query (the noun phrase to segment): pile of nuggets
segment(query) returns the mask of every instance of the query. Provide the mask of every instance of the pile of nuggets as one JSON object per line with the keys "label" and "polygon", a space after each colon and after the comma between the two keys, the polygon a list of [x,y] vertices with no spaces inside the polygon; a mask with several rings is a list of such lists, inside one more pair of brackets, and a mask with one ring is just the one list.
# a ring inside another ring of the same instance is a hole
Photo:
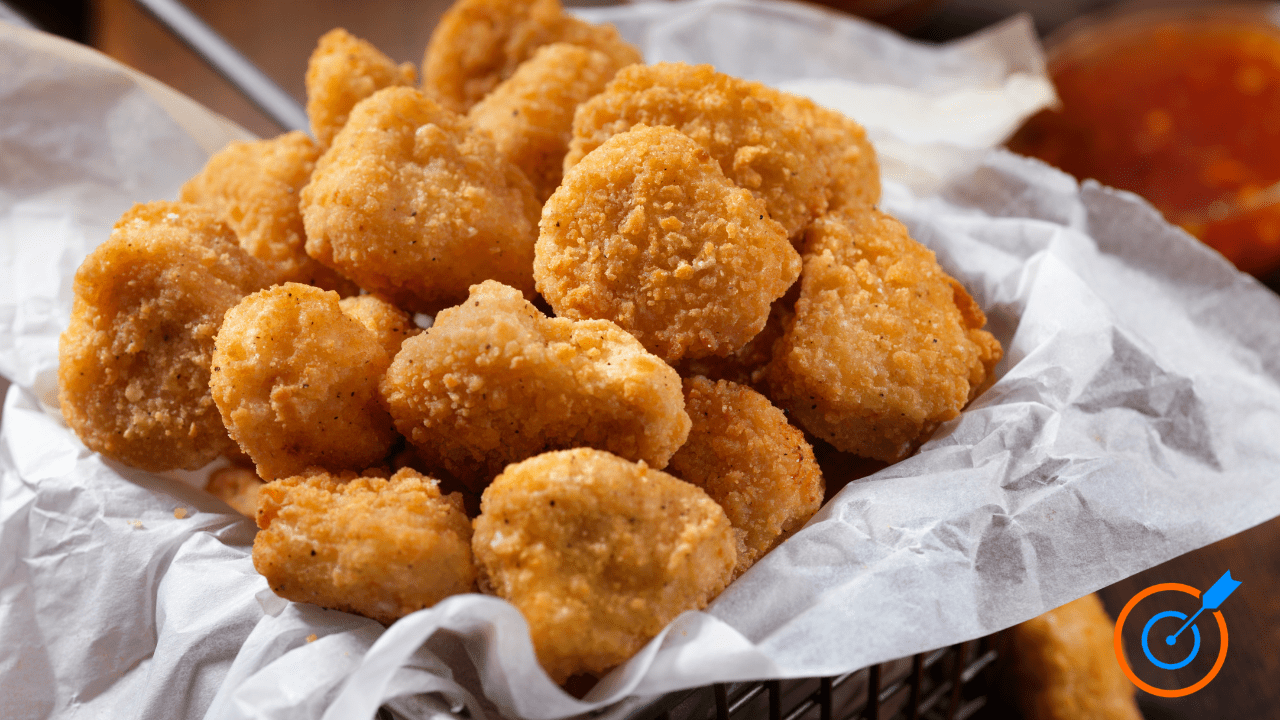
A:
{"label": "pile of nuggets", "polygon": [[223,455],[253,466],[216,473],[209,487],[258,519],[253,563],[280,596],[389,622],[451,595],[479,590],[510,600],[527,618],[537,657],[553,681],[603,673],[626,660],[682,611],[705,607],[731,581],[812,518],[825,494],[813,444],[889,463],[908,455],[987,386],[1002,352],[975,303],[898,221],[875,209],[881,186],[874,151],[856,122],[803,99],[697,65],[649,64],[610,27],[589,25],[564,13],[556,0],[462,0],[445,15],[426,50],[420,86],[415,71],[340,29],[321,37],[305,78],[314,140],[300,132],[225,148],[182,188],[180,201],[142,203],[128,212],[76,273],[74,316],[61,341],[60,394],[63,416],[88,447],[114,460],[151,471],[201,467]]}

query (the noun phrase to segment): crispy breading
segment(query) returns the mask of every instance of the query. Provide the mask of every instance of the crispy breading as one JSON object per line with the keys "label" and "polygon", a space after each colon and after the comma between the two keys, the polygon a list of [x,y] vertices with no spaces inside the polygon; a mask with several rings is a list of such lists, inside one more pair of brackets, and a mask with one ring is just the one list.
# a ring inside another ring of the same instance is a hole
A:
{"label": "crispy breading", "polygon": [[309,60],[305,78],[305,86],[307,99],[306,111],[319,148],[323,150],[328,148],[336,135],[346,123],[350,113],[359,102],[384,88],[395,86],[412,86],[416,83],[417,75],[412,63],[397,64],[369,42],[354,36],[342,28],[335,28],[321,37]]}
{"label": "crispy breading", "polygon": [[87,447],[108,457],[144,470],[197,469],[232,445],[209,391],[210,364],[216,334],[226,310],[271,280],[268,269],[241,249],[233,232],[209,209],[184,203],[154,202],[134,206],[117,222],[109,238],[85,259],[75,275],[73,315],[59,342],[59,397],[63,417]]}
{"label": "crispy breading", "polygon": [[256,517],[259,495],[264,483],[251,468],[236,466],[219,468],[211,474],[205,487],[206,491],[228,504],[237,512],[249,518]]}
{"label": "crispy breading", "polygon": [[528,181],[520,170],[499,155],[489,139],[471,132],[465,120],[412,88],[383,89],[359,104],[329,150],[319,159],[311,181],[300,194],[309,255],[356,281],[364,289],[381,293],[408,311],[432,313],[463,301],[471,284],[493,278],[533,295],[532,263],[540,206]]}
{"label": "crispy breading", "polygon": [[533,184],[540,202],[544,202],[559,185],[563,174],[563,160],[571,137],[574,112],[578,105],[600,92],[619,69],[614,59],[604,53],[568,43],[555,43],[540,48],[506,80],[470,109],[468,116],[474,126],[489,134],[500,153],[523,171]]}
{"label": "crispy breading", "polygon": [[307,183],[320,153],[314,142],[302,132],[294,131],[271,139],[252,142],[233,142],[210,158],[203,169],[180,188],[180,200],[209,207],[236,232],[241,248],[274,270],[274,282],[300,282],[349,295],[359,290],[354,283],[308,256],[305,251],[305,232],[298,204],[300,191]]}
{"label": "crispy breading", "polygon": [[742,348],[724,357],[713,356],[691,359],[682,359],[673,365],[682,378],[703,376],[711,380],[727,380],[742,385],[747,385],[761,392],[766,392],[765,371],[772,358],[774,345],[781,339],[786,326],[794,315],[794,307],[799,296],[800,284],[796,281],[784,295],[772,304],[764,328]]}
{"label": "crispy breading", "polygon": [[819,152],[808,127],[784,111],[780,98],[783,93],[765,86],[713,71],[712,66],[675,63],[624,67],[601,93],[579,107],[574,119],[573,136],[565,162],[566,172],[611,137],[640,124],[675,127],[707,149],[729,179],[765,202],[769,216],[783,226],[788,237],[793,237],[827,208],[828,154]]}
{"label": "crispy breading", "polygon": [[543,454],[507,468],[483,494],[481,515],[474,522],[473,550],[485,583],[523,612],[539,662],[556,683],[576,673],[602,673],[628,659],[681,612],[704,608],[729,582],[735,563],[735,541],[726,513],[700,489],[666,474],[598,450],[578,449]]}
{"label": "crispy breading", "polygon": [[398,308],[385,298],[375,294],[367,294],[343,298],[339,303],[341,310],[359,321],[376,336],[386,352],[388,358],[394,358],[405,340],[421,333],[422,329],[415,324],[414,319],[410,314]]}
{"label": "crispy breading", "polygon": [[662,468],[686,438],[690,426],[677,373],[614,323],[599,320],[583,321],[546,317],[513,289],[492,281],[475,286],[465,304],[440,312],[430,330],[405,342],[380,387],[397,425],[431,467],[441,467],[478,491],[507,465],[547,450],[587,446],[608,450],[623,457]]}
{"label": "crispy breading", "polygon": [[1008,645],[1008,661],[1016,679],[1012,685],[1023,716],[1029,720],[1139,720],[1143,717],[1135,702],[1135,688],[1124,674],[1116,659],[1113,641],[1114,624],[1096,594],[1091,594],[1009,629],[1004,638]]}
{"label": "crispy breading", "polygon": [[565,14],[559,0],[458,0],[444,14],[434,30],[423,59],[423,84],[458,112],[465,112],[507,78],[541,46],[558,42],[565,42],[599,51],[609,56],[617,68],[640,62],[642,58],[638,49],[621,39],[614,27],[589,24]]}
{"label": "crispy breading", "polygon": [[763,329],[773,303],[798,278],[801,262],[780,224],[768,218],[763,203],[728,180],[705,148],[671,127],[641,127],[614,136],[569,170],[561,186],[544,207],[534,265],[537,288],[561,317],[609,319],[637,337],[650,351],[671,362],[687,356],[726,355],[740,349]]}
{"label": "crispy breading", "polygon": [[735,577],[803,526],[820,508],[824,494],[823,477],[803,432],[789,424],[783,412],[771,404],[767,398],[752,389],[726,381],[712,382],[702,376],[684,380],[686,408],[693,424],[687,441],[672,457],[666,471],[701,488],[724,509],[738,537],[738,562]]}
{"label": "crispy breading", "polygon": [[829,209],[833,211],[849,205],[875,206],[879,201],[881,192],[879,164],[874,148],[867,138],[865,129],[858,123],[838,112],[818,105],[806,98],[775,90],[777,104],[792,122],[808,129],[813,139],[817,154],[828,173],[825,185]]}
{"label": "crispy breading", "polygon": [[257,520],[260,529],[253,546],[253,563],[277,595],[290,600],[360,614],[386,624],[419,609],[430,607],[448,596],[472,591],[476,575],[470,545],[472,530],[458,495],[442,495],[436,480],[404,468],[387,479],[372,473],[359,477],[352,473],[297,476],[269,483],[261,489]]}
{"label": "crispy breading", "polygon": [[259,475],[267,481],[295,475],[312,466],[332,472],[363,469],[383,460],[398,437],[378,395],[378,384],[391,361],[378,338],[361,323],[341,310],[338,294],[298,283],[287,283],[249,295],[227,312],[213,354],[212,394],[230,434],[255,463]]}
{"label": "crispy breading", "polygon": [[819,219],[807,230],[804,243],[805,265],[795,315],[777,346],[767,374],[771,398],[804,428],[844,451],[891,462],[904,458],[929,437],[937,425],[956,416],[991,374],[1002,353],[999,343],[981,327],[986,321],[974,305],[962,312],[957,303],[956,283],[938,265],[932,252],[909,237],[906,228],[894,218],[869,208],[854,206]]}

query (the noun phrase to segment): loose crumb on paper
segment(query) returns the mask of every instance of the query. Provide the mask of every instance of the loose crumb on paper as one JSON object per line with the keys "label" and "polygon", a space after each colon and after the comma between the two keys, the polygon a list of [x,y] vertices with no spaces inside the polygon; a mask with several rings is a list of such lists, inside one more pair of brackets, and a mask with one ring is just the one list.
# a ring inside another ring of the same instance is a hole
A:
{"label": "loose crumb on paper", "polygon": [[144,526],[141,520],[133,519],[135,520],[130,520],[128,524],[133,527],[137,529],[143,529]]}
{"label": "loose crumb on paper", "polygon": [[316,634],[312,633],[306,637],[306,641],[309,643],[315,642],[318,638]]}
{"label": "loose crumb on paper", "polygon": [[174,509],[173,514],[175,519],[182,519],[186,518],[188,514],[188,510],[184,507],[179,507]]}

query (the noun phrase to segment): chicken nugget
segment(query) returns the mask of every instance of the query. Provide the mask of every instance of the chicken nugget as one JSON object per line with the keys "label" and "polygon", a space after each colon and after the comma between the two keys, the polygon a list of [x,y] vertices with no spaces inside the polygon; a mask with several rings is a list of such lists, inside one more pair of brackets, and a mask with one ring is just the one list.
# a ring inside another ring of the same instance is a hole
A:
{"label": "chicken nugget", "polygon": [[465,304],[441,312],[429,330],[404,342],[380,388],[399,429],[432,467],[441,467],[477,491],[509,464],[551,449],[590,446],[662,468],[687,436],[690,426],[677,373],[614,323],[599,320],[583,321],[546,317],[513,289],[489,280],[475,287]]}
{"label": "chicken nugget", "polygon": [[767,398],[752,389],[725,381],[713,382],[700,376],[683,381],[687,411],[693,423],[688,440],[672,457],[666,471],[701,488],[724,509],[738,537],[738,565],[734,576],[740,575],[765,554],[802,527],[820,508],[824,494],[823,476],[802,431],[790,425],[782,411],[772,405]]}
{"label": "chicken nugget", "polygon": [[826,167],[828,173],[825,185],[829,210],[834,210],[850,205],[874,206],[879,202],[881,190],[880,172],[876,153],[861,125],[839,112],[822,107],[803,97],[776,91],[777,103],[785,115],[796,124],[810,131],[820,163]]}
{"label": "chicken nugget", "polygon": [[264,483],[251,468],[234,466],[221,468],[211,473],[204,490],[226,503],[239,513],[250,518],[256,517],[259,495]]}
{"label": "chicken nugget", "polygon": [[198,469],[232,445],[209,391],[210,364],[216,335],[226,310],[271,280],[268,269],[241,249],[233,231],[206,208],[182,203],[154,202],[136,205],[116,223],[109,238],[85,258],[75,276],[72,317],[59,342],[59,398],[63,417],[89,449],[143,470]]}
{"label": "chicken nugget", "polygon": [[346,123],[350,113],[359,102],[384,88],[395,86],[413,86],[417,75],[412,63],[397,64],[370,43],[354,36],[342,28],[335,28],[321,37],[309,60],[305,78],[305,87],[307,99],[306,111],[319,148],[323,150],[328,148],[339,131]]}
{"label": "chicken nugget", "polygon": [[1003,638],[1007,645],[1007,660],[1016,680],[1015,691],[1023,716],[1029,720],[1139,720],[1143,717],[1134,700],[1135,688],[1124,674],[1116,659],[1113,640],[1114,624],[1096,594],[1090,594],[1010,629]]}
{"label": "chicken nugget", "polygon": [[433,605],[449,596],[474,590],[476,574],[470,546],[472,528],[457,495],[441,495],[437,480],[404,468],[390,477],[322,474],[290,477],[263,486],[257,514],[259,530],[252,552],[254,566],[279,597],[363,615],[388,625],[404,615]]}
{"label": "chicken nugget", "polygon": [[800,285],[797,281],[783,296],[772,304],[764,328],[742,348],[724,357],[713,356],[691,359],[682,359],[673,365],[682,378],[702,376],[712,380],[726,380],[742,385],[747,385],[761,392],[766,392],[765,371],[772,358],[774,346],[781,338],[794,313],[795,304],[799,296]]}
{"label": "chicken nugget", "polygon": [[470,109],[468,116],[474,126],[489,134],[500,153],[523,171],[533,184],[540,202],[544,202],[559,185],[563,174],[563,160],[571,137],[574,112],[578,105],[601,91],[619,68],[614,59],[604,53],[568,43],[556,43],[539,48],[530,59],[520,65],[512,76]]}
{"label": "chicken nugget", "polygon": [[397,306],[413,312],[433,313],[463,301],[471,284],[493,278],[533,295],[532,263],[540,206],[524,173],[499,155],[489,139],[470,131],[465,119],[442,107],[417,90],[399,87],[382,90],[360,103],[330,149],[319,160],[310,182],[300,194],[309,255],[356,281],[364,289],[386,295]]}
{"label": "chicken nugget", "polygon": [[598,450],[577,449],[543,454],[507,468],[483,494],[481,515],[474,521],[473,549],[484,583],[519,609],[527,620],[538,661],[555,682],[562,682],[575,673],[602,673],[628,659],[682,612],[704,608],[729,583],[735,563],[735,541],[726,513],[703,491],[670,475]]}
{"label": "chicken nugget", "polygon": [[339,303],[341,310],[359,321],[376,336],[386,352],[388,358],[394,358],[401,348],[403,341],[422,332],[410,314],[396,307],[385,298],[372,294],[343,298]]}
{"label": "chicken nugget", "polygon": [[361,323],[341,310],[338,294],[298,283],[286,283],[248,296],[226,313],[213,356],[212,395],[230,434],[255,463],[259,475],[268,481],[298,474],[311,466],[333,471],[364,469],[384,459],[398,436],[379,398],[378,384],[391,361],[378,338]]}
{"label": "chicken nugget", "polygon": [[359,290],[354,283],[308,256],[305,251],[305,233],[297,195],[308,182],[319,152],[313,141],[299,130],[270,139],[253,142],[233,142],[210,158],[201,172],[184,184],[180,192],[180,200],[209,207],[236,232],[241,247],[274,271],[274,282],[300,282],[349,295]]}
{"label": "chicken nugget", "polygon": [[804,428],[843,451],[890,462],[900,460],[922,444],[939,424],[956,416],[989,377],[1002,354],[999,342],[982,328],[986,320],[970,300],[964,312],[958,305],[957,283],[939,267],[932,252],[912,239],[901,222],[871,208],[853,206],[818,219],[805,233],[805,264],[795,316],[779,342],[766,374],[771,398]]}
{"label": "chicken nugget", "polygon": [[458,0],[444,14],[434,30],[423,59],[424,87],[429,88],[456,111],[465,112],[507,78],[541,46],[558,42],[565,42],[599,51],[609,56],[617,68],[642,61],[639,50],[621,39],[613,26],[589,24],[565,14],[559,0]]}
{"label": "chicken nugget", "polygon": [[560,316],[609,319],[631,333],[652,352],[672,363],[684,357],[726,355],[740,349],[763,329],[772,305],[797,278],[802,264],[780,224],[768,218],[763,203],[728,180],[705,148],[671,127],[641,127],[613,136],[568,172],[563,183],[544,207],[534,266],[538,290]]}
{"label": "chicken nugget", "polygon": [[564,162],[566,172],[612,136],[629,130],[636,124],[673,126],[706,148],[728,178],[763,201],[769,217],[781,223],[788,237],[793,237],[827,208],[828,155],[819,151],[807,126],[788,115],[780,104],[780,91],[717,72],[709,65],[690,65],[679,62],[624,67],[600,94],[580,106],[574,118],[573,137]]}

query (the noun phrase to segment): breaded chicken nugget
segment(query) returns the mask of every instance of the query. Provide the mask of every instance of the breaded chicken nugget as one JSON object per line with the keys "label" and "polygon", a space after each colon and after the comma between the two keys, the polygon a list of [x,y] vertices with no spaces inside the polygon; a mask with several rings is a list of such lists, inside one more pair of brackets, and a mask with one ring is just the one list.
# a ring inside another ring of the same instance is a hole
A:
{"label": "breaded chicken nugget", "polygon": [[473,549],[484,583],[523,612],[539,662],[556,683],[576,673],[601,673],[628,659],[681,612],[704,608],[729,582],[735,563],[735,541],[726,513],[700,489],[666,474],[597,450],[577,449],[543,454],[507,468],[484,493],[481,514],[474,523]]}
{"label": "breaded chicken nugget", "polygon": [[489,139],[470,132],[466,121],[412,88],[387,88],[360,103],[328,152],[320,158],[310,184],[300,193],[309,255],[356,281],[362,288],[387,295],[397,306],[415,312],[432,313],[463,301],[471,284],[493,278],[533,295],[532,263],[540,206],[528,181],[520,170],[499,156]]}
{"label": "breaded chicken nugget", "polygon": [[335,471],[366,468],[384,459],[397,437],[390,417],[379,401],[378,384],[391,361],[378,338],[357,320],[341,311],[338,294],[301,284],[289,283],[251,294],[226,313],[213,356],[212,394],[229,432],[256,465],[258,474],[267,481],[295,475],[312,466]]}
{"label": "breaded chicken nugget", "polygon": [[305,80],[307,100],[306,110],[313,133],[321,150],[327,149],[338,132],[345,124],[352,109],[362,100],[384,88],[395,86],[413,86],[416,81],[416,71],[411,63],[397,64],[370,43],[352,35],[342,28],[335,28],[321,37],[309,60]]}
{"label": "breaded chicken nugget", "polygon": [[299,130],[270,139],[253,142],[233,142],[212,157],[201,171],[181,188],[180,197],[182,201],[206,206],[215,211],[235,232],[243,249],[274,271],[274,282],[300,282],[350,295],[358,290],[354,283],[308,256],[305,251],[305,234],[297,196],[308,181],[320,152],[313,141]]}
{"label": "breaded chicken nugget", "polygon": [[338,303],[341,310],[357,320],[376,336],[389,358],[394,358],[405,340],[422,332],[410,314],[396,307],[386,299],[377,295],[367,294],[344,298]]}
{"label": "breaded chicken nugget", "polygon": [[539,202],[544,202],[559,185],[563,174],[563,160],[571,137],[574,112],[578,105],[600,92],[619,69],[614,59],[604,53],[568,43],[555,43],[540,48],[506,80],[470,109],[468,116],[474,126],[489,134],[500,153],[523,171],[534,185]]}
{"label": "breaded chicken nugget", "polygon": [[556,42],[565,42],[599,51],[609,56],[617,68],[642,61],[640,51],[619,37],[614,27],[589,24],[565,14],[559,0],[458,0],[442,16],[433,33],[423,59],[424,87],[430,88],[456,111],[465,112],[500,83],[513,75],[518,66],[530,58],[539,47]]}
{"label": "breaded chicken nugget", "polygon": [[805,269],[794,318],[777,346],[767,376],[772,399],[803,427],[843,451],[892,462],[907,456],[942,422],[955,417],[989,376],[1002,354],[999,342],[981,327],[986,320],[970,300],[962,313],[954,281],[939,267],[932,252],[909,237],[906,228],[895,219],[870,208],[852,207],[820,218],[805,232]]}
{"label": "breaded chicken nugget", "polygon": [[639,128],[612,137],[569,171],[563,183],[544,207],[534,266],[538,290],[560,316],[609,319],[631,333],[652,352],[671,362],[687,356],[726,355],[740,349],[763,329],[773,301],[780,297],[798,276],[802,264],[781,226],[768,218],[762,202],[726,179],[705,148],[670,127]]}
{"label": "breaded chicken nugget", "polygon": [[776,103],[793,123],[809,129],[821,164],[827,167],[826,191],[830,211],[850,205],[874,206],[879,202],[881,190],[880,172],[876,153],[861,125],[840,113],[820,106],[806,98],[775,90]]}
{"label": "breaded chicken nugget", "polygon": [[436,480],[404,468],[390,477],[358,477],[351,472],[337,476],[325,473],[292,477],[267,484],[261,490],[257,521],[260,529],[253,546],[253,563],[277,595],[290,600],[360,614],[386,624],[419,609],[430,607],[448,596],[473,590],[476,576],[470,545],[472,530],[457,495],[442,495]]}
{"label": "breaded chicken nugget", "polygon": [[1124,674],[1116,659],[1113,641],[1114,624],[1096,594],[1091,594],[1010,629],[1005,636],[1008,649],[1008,660],[1016,680],[1014,685],[1019,707],[1026,720],[1139,720],[1143,717],[1134,700],[1135,688]]}
{"label": "breaded chicken nugget", "polygon": [[233,466],[221,468],[211,473],[206,485],[205,490],[226,503],[239,513],[250,518],[256,517],[259,495],[264,483],[251,468]]}
{"label": "breaded chicken nugget", "polygon": [[210,363],[216,335],[225,312],[247,294],[269,283],[270,271],[239,248],[235,234],[207,208],[182,203],[154,202],[135,206],[118,221],[109,238],[86,258],[75,275],[73,308],[70,323],[59,342],[59,398],[63,417],[87,447],[108,457],[144,470],[197,469],[232,445],[209,391]]}
{"label": "breaded chicken nugget", "polygon": [[490,280],[475,287],[465,304],[440,312],[430,330],[406,341],[383,380],[381,391],[401,432],[416,446],[420,454],[432,467],[441,467],[478,491],[507,465],[547,450],[589,445],[661,468],[686,438],[690,426],[677,373],[612,322],[547,318],[513,289]]}
{"label": "breaded chicken nugget", "polygon": [[794,308],[799,296],[800,286],[798,282],[792,285],[783,296],[772,304],[764,328],[742,348],[724,357],[712,356],[693,359],[683,359],[673,365],[682,378],[702,376],[712,380],[727,380],[740,385],[747,385],[761,392],[765,392],[765,372],[773,354],[773,348],[794,316]]}
{"label": "breaded chicken nugget", "polygon": [[693,423],[688,440],[672,457],[667,472],[702,489],[723,508],[738,536],[738,564],[734,576],[740,575],[770,550],[802,527],[820,508],[824,494],[823,477],[803,433],[789,424],[784,414],[757,391],[732,383],[698,377],[684,380],[686,409]]}
{"label": "breaded chicken nugget", "polygon": [[828,154],[819,153],[807,126],[782,110],[779,91],[715,71],[710,65],[689,65],[682,63],[661,63],[653,65],[635,65],[621,69],[602,93],[580,106],[574,118],[573,137],[565,162],[566,171],[609,138],[640,123],[652,126],[673,126],[707,149],[727,177],[765,202],[770,217],[782,224],[788,237],[796,236],[809,222],[827,209]]}

